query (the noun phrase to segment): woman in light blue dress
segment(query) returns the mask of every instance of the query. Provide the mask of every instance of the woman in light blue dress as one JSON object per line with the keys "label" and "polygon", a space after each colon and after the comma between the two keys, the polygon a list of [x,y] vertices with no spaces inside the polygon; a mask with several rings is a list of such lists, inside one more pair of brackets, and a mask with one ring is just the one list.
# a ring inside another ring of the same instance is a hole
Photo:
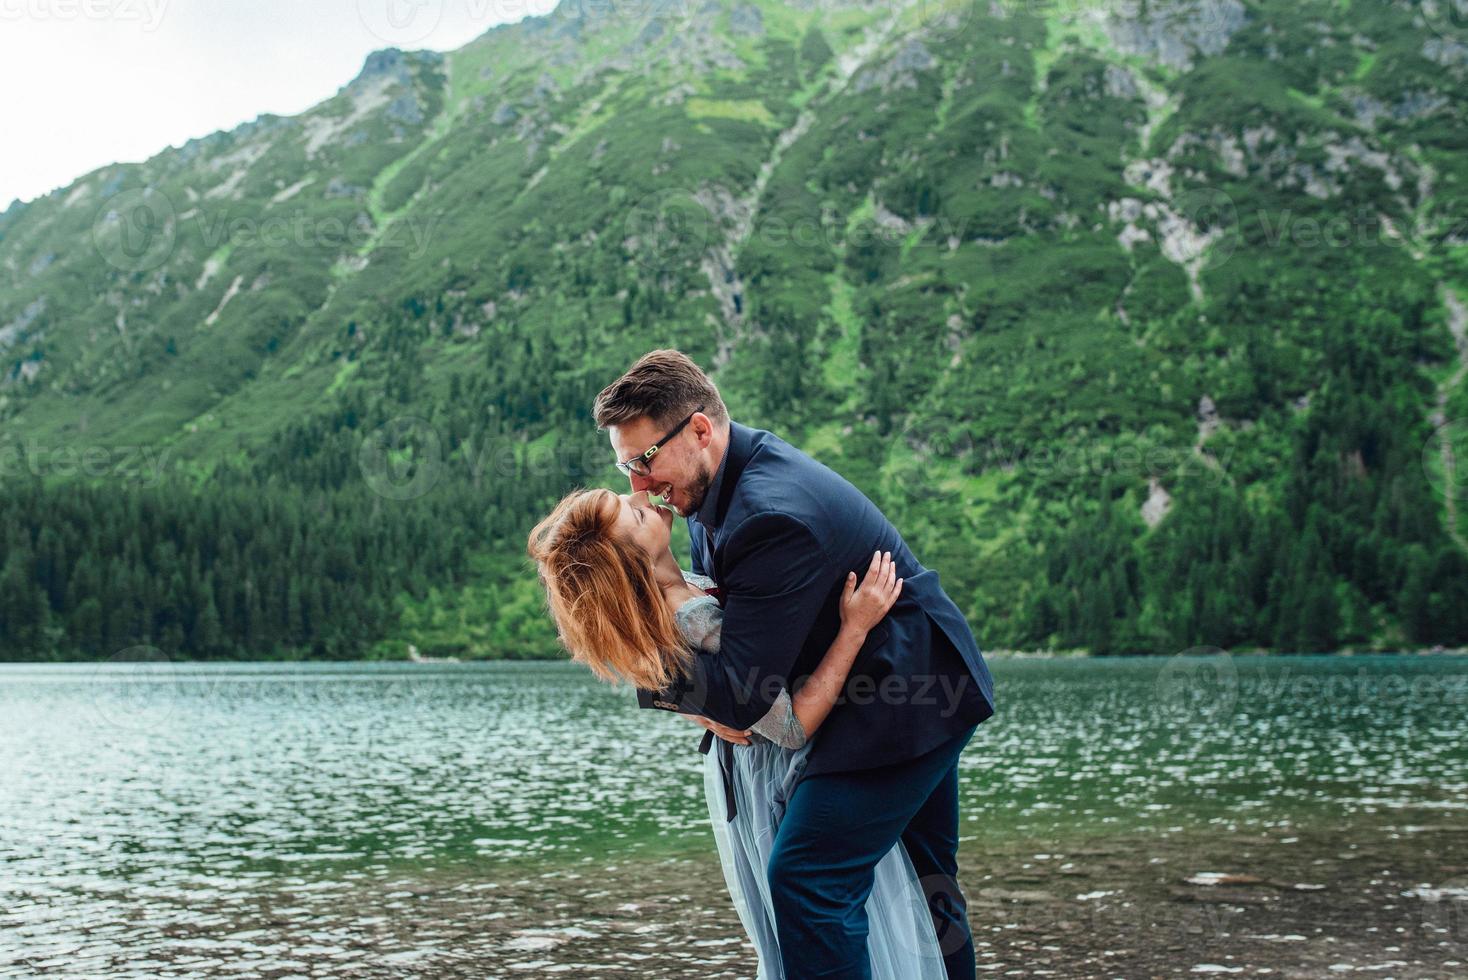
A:
{"label": "woman in light blue dress", "polygon": [[[536,561],[562,641],[574,656],[606,680],[629,680],[645,690],[661,690],[683,673],[690,657],[718,653],[723,611],[715,597],[706,593],[714,581],[680,569],[670,549],[671,512],[652,504],[645,493],[620,496],[604,489],[569,494],[530,535],[529,552]],[[744,733],[741,745],[718,739],[705,757],[704,782],[710,818],[724,874],[734,906],[759,958],[758,980],[784,980],[766,869],[785,804],[801,777],[817,731],[839,695],[866,634],[889,610],[902,589],[889,556],[878,554],[858,587],[854,573],[847,580],[841,604],[842,630],[814,672],[794,695],[782,690],[769,712]],[[901,841],[879,861],[866,905],[871,975],[875,980],[945,980],[946,973],[926,898]]]}

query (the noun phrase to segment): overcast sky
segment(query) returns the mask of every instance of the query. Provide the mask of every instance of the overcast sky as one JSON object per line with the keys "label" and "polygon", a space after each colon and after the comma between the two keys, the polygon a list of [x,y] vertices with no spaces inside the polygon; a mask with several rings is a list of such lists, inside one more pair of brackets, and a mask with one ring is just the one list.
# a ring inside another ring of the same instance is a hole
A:
{"label": "overcast sky", "polygon": [[83,174],[114,161],[141,161],[170,146],[248,121],[262,113],[295,114],[328,97],[357,74],[368,52],[390,46],[451,51],[495,25],[550,11],[556,0],[0,0],[0,211],[16,198],[29,200],[66,185]]}

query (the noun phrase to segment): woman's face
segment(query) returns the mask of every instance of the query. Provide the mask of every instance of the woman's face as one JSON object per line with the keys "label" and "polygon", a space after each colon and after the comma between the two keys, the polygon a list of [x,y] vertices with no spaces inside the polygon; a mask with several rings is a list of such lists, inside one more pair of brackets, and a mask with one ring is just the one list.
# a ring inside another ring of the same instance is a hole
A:
{"label": "woman's face", "polygon": [[620,507],[616,527],[650,556],[655,558],[670,548],[673,512],[669,509],[652,504],[647,490],[634,493],[619,495]]}

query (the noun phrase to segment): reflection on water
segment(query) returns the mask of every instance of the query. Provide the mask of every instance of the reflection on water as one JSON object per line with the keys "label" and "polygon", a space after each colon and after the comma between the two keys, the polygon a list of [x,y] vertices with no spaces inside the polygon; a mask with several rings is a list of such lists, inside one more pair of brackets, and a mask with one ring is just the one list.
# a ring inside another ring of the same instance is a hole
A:
{"label": "reflection on water", "polygon": [[[716,871],[698,775],[697,728],[662,712],[637,712],[630,695],[597,684],[569,664],[397,665],[0,665],[0,969],[155,976],[160,970],[361,976],[365,954],[381,970],[431,957],[436,975],[484,975],[486,962],[510,972],[552,970],[546,952],[568,943],[615,948],[628,976],[737,976],[746,951]],[[980,728],[962,760],[966,848],[1028,840],[1054,847],[1080,835],[1314,826],[1345,814],[1434,809],[1456,822],[1468,803],[1464,733],[1468,660],[1447,657],[1345,658],[995,662],[998,714]]]}
{"label": "reflection on water", "polygon": [[1407,805],[1459,811],[1468,806],[1468,748],[1463,735],[1468,717],[1468,657],[1228,657],[1205,658],[999,662],[1004,701],[993,725],[985,724],[964,757],[967,815],[989,832],[1047,836],[1087,825],[1156,828],[1214,823],[1241,826],[1270,826],[1315,815],[1370,813]]}

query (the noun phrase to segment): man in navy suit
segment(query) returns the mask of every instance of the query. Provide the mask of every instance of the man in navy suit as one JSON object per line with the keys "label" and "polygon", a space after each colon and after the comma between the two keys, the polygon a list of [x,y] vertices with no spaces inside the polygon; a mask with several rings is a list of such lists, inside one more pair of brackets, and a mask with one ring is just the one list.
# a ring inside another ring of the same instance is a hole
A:
{"label": "man in navy suit", "polygon": [[768,870],[785,973],[789,979],[870,977],[864,906],[877,862],[901,839],[924,885],[950,980],[975,977],[975,959],[963,895],[957,883],[958,756],[978,724],[993,713],[992,678],[963,615],[878,509],[847,480],[770,433],[733,422],[715,386],[689,358],[674,349],[648,352],[598,396],[594,412],[634,490],[661,496],[689,522],[693,570],[715,579],[724,609],[720,653],[697,659],[693,678],[659,694],[726,741],[745,743],[747,730],[769,710],[782,688],[793,692],[819,661],[839,630],[839,600],[848,571],[861,575],[875,551],[890,551],[905,587],[884,622],[870,632],[838,702],[814,739],[804,775],[786,805]]}

